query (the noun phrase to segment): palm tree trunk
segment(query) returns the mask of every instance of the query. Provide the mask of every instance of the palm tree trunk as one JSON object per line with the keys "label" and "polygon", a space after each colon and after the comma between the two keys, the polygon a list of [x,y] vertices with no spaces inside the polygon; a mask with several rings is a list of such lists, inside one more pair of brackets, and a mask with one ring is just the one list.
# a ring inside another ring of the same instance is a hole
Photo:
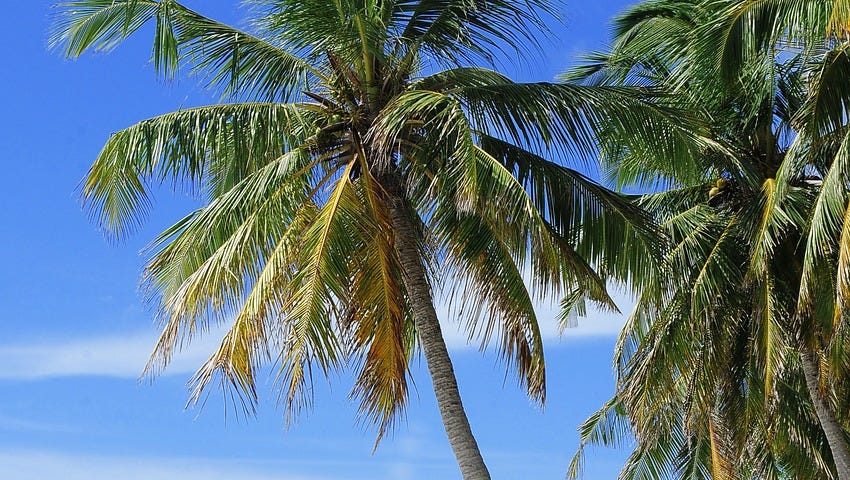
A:
{"label": "palm tree trunk", "polygon": [[850,480],[850,452],[844,434],[843,429],[837,420],[833,409],[828,400],[820,395],[820,373],[819,363],[814,352],[804,347],[801,354],[802,360],[802,365],[807,387],[818,419],[827,439],[834,461],[839,480]]}
{"label": "palm tree trunk", "polygon": [[482,457],[463,407],[455,375],[432,300],[430,287],[422,260],[417,238],[417,229],[413,223],[407,201],[398,194],[391,194],[389,208],[396,241],[395,247],[401,264],[404,284],[414,313],[414,318],[420,341],[430,373],[445,430],[464,479],[469,480],[490,480],[490,475]]}

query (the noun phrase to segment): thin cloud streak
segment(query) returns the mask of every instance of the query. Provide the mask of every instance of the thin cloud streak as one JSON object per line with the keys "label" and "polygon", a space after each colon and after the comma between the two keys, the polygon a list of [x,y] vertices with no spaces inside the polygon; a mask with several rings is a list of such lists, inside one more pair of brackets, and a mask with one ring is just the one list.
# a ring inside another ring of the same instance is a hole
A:
{"label": "thin cloud streak", "polygon": [[79,433],[81,429],[67,425],[37,421],[0,414],[0,431],[13,432],[19,433],[22,432],[61,433]]}
{"label": "thin cloud streak", "polygon": [[[340,480],[344,477],[315,476],[298,472],[281,474],[269,473],[270,468],[260,468],[235,459],[231,461],[207,458],[178,458],[103,456],[74,455],[47,451],[11,451],[0,451],[0,469],[5,480],[40,480],[54,478],[65,480],[112,480],[118,478],[125,480],[230,480],[236,478],[243,480]],[[276,464],[274,469],[279,471],[287,469],[285,464]]]}
{"label": "thin cloud streak", "polygon": [[[139,378],[157,339],[155,332],[135,332],[131,334],[102,336],[63,342],[58,341],[34,344],[9,346],[0,346],[0,379],[15,380],[34,380],[59,377],[85,375],[130,378]],[[165,374],[183,374],[195,371],[213,350],[215,339],[212,334],[196,341],[188,348],[177,354]]]}
{"label": "thin cloud streak", "polygon": [[[42,343],[0,346],[0,380],[35,380],[73,376],[99,376],[123,378],[136,378],[140,376],[157,339],[156,332],[148,331]],[[556,304],[539,302],[536,309],[541,328],[541,332],[547,345],[554,346],[565,343],[570,340],[587,337],[616,335],[624,324],[625,316],[614,312],[604,312],[589,310],[587,317],[578,319],[578,326],[562,329],[557,320],[559,308]],[[161,375],[177,375],[193,373],[213,352],[224,333],[223,328],[208,333],[197,339],[181,352],[177,353],[169,366]],[[461,324],[451,320],[450,310],[444,301],[438,301],[437,308],[448,347],[456,351],[478,348],[478,340],[470,341]],[[623,292],[614,290],[614,298],[622,312],[628,312],[634,302]]]}

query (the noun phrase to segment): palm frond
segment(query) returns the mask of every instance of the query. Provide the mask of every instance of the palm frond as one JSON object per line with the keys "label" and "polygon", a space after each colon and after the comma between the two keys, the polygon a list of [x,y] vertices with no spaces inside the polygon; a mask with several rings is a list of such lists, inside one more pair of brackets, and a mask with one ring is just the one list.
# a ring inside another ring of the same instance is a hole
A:
{"label": "palm frond", "polygon": [[[408,364],[413,352],[415,336],[398,258],[393,246],[390,215],[379,186],[363,164],[363,181],[356,188],[362,203],[367,206],[370,216],[362,217],[359,224],[363,241],[361,260],[356,267],[357,273],[353,279],[352,298],[356,299],[349,307],[346,330],[352,330],[353,346],[357,351],[366,351],[352,395],[361,400],[360,413],[380,427],[376,445],[406,406],[408,391]],[[366,160],[360,156],[361,163]]]}
{"label": "palm frond", "polygon": [[815,268],[823,258],[835,252],[837,239],[833,232],[841,232],[844,214],[848,199],[847,180],[850,176],[850,135],[842,141],[840,147],[833,160],[830,168],[823,180],[813,207],[812,216],[807,239],[803,264],[800,291],[799,308],[804,309],[811,307],[814,300],[812,293],[814,288],[812,282],[815,275]]}
{"label": "palm frond", "polygon": [[66,56],[77,57],[89,50],[111,50],[144,24],[153,21],[156,25],[152,58],[155,68],[169,78],[175,75],[180,64],[187,64],[196,73],[207,78],[211,86],[220,89],[225,95],[251,97],[269,100],[288,100],[304,86],[309,78],[322,78],[321,73],[313,66],[296,55],[274,44],[196,13],[174,0],[74,0],[60,3],[50,42],[52,48],[60,48]]}
{"label": "palm frond", "polygon": [[[223,322],[240,311],[243,294],[251,284],[259,281],[267,267],[265,263],[272,262],[280,248],[290,248],[299,231],[299,217],[309,214],[311,202],[306,196],[303,164],[307,161],[303,152],[295,150],[251,175],[201,209],[191,214],[161,234],[149,247],[154,253],[145,270],[144,282],[149,291],[158,297],[159,316],[165,321],[162,334],[147,369],[152,370],[156,362],[161,368],[167,364],[177,346],[186,342],[199,330],[207,330],[209,321]],[[272,265],[273,272],[282,270]]]}
{"label": "palm frond", "polygon": [[466,61],[483,60],[492,64],[495,60],[492,51],[501,51],[508,59],[518,54],[528,54],[537,47],[540,37],[529,32],[540,32],[546,37],[548,29],[540,14],[555,14],[555,5],[547,0],[533,0],[521,3],[505,1],[487,2],[476,0],[453,1],[449,0],[403,0],[393,4],[393,23],[398,29],[397,33],[408,49],[409,54],[422,51],[438,62],[449,62],[456,65]]}
{"label": "palm frond", "polygon": [[629,437],[630,429],[625,414],[625,410],[616,396],[609,400],[597,411],[581,424],[579,428],[580,440],[579,448],[571,460],[567,474],[567,478],[571,480],[583,477],[584,459],[584,450],[588,445],[618,448]]}
{"label": "palm frond", "polygon": [[310,402],[305,390],[309,368],[315,361],[325,374],[338,365],[343,355],[340,349],[340,342],[332,320],[341,316],[337,309],[348,301],[349,281],[351,277],[351,265],[347,253],[355,249],[356,238],[346,233],[355,229],[363,207],[351,183],[350,174],[356,162],[352,160],[339,177],[328,200],[317,212],[314,222],[304,231],[295,264],[297,269],[292,275],[291,296],[284,308],[291,320],[285,324],[289,327],[283,333],[284,349],[280,361],[279,380],[282,386],[281,397],[289,420]]}
{"label": "palm frond", "polygon": [[[112,135],[93,164],[83,185],[82,194],[91,211],[96,212],[97,220],[106,231],[119,237],[135,227],[149,208],[147,191],[150,185],[168,180],[183,183],[198,190],[207,182],[224,189],[243,178],[246,174],[277,158],[290,146],[298,146],[310,122],[297,106],[286,104],[226,104],[183,110],[146,120]],[[279,132],[290,132],[285,136]]]}

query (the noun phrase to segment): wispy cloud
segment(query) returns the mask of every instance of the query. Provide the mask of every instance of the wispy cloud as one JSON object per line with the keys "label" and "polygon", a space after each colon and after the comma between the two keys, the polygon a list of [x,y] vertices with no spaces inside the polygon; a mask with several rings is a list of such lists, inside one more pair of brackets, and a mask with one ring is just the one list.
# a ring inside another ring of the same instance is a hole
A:
{"label": "wispy cloud", "polygon": [[52,433],[60,433],[79,432],[78,428],[67,425],[33,420],[25,418],[21,418],[0,414],[0,431],[15,432],[29,432]]}
{"label": "wispy cloud", "polygon": [[[156,332],[151,330],[76,339],[13,345],[0,345],[0,380],[31,380],[80,375],[132,378],[139,377],[156,341]],[[558,305],[551,303],[538,303],[536,309],[544,340],[551,346],[573,339],[590,336],[614,336],[623,325],[624,315],[611,312],[589,311],[587,317],[579,319],[577,326],[562,331],[557,321]],[[193,373],[213,351],[224,330],[210,332],[192,343],[176,356],[164,373],[166,375]],[[469,342],[462,325],[451,318],[450,311],[445,301],[438,301],[437,307],[448,346],[455,350],[477,347],[477,341]],[[623,312],[628,312],[633,302],[623,292],[615,292],[615,300]]]}
{"label": "wispy cloud", "polygon": [[[40,343],[0,346],[0,379],[37,379],[77,375],[91,375],[132,378],[139,377],[157,339],[155,332],[133,332],[126,334],[118,334],[63,341],[58,340]],[[176,356],[166,373],[171,374],[183,374],[194,371],[213,351],[215,338],[211,335],[196,342]]]}
{"label": "wispy cloud", "polygon": [[138,453],[130,454],[112,454],[31,448],[0,447],[0,477],[4,480],[38,480],[58,478],[65,480],[172,480],[369,480],[377,478],[390,478],[400,480],[412,480],[430,478],[451,478],[457,469],[447,444],[433,445],[429,439],[418,438],[411,444],[421,448],[411,450],[406,447],[392,449],[390,444],[374,456],[353,455],[351,445],[344,443],[338,449],[326,447],[332,439],[324,438],[315,453],[283,453],[274,457],[258,457],[242,458],[237,448],[226,456],[174,456]]}
{"label": "wispy cloud", "polygon": [[[118,478],[125,480],[226,480],[234,479],[247,480],[327,480],[340,479],[349,477],[317,475],[296,470],[282,462],[271,465],[267,465],[235,460],[225,460],[209,458],[171,458],[151,457],[75,455],[45,451],[0,451],[0,469],[5,480],[39,480],[57,478],[65,480],[112,480]],[[274,471],[292,473],[270,473]]]}

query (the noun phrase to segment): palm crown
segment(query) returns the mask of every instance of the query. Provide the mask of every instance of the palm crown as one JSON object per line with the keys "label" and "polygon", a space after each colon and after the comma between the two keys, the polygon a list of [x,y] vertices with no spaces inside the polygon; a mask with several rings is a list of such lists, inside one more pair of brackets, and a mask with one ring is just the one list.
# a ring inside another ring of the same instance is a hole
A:
{"label": "palm crown", "polygon": [[231,322],[219,348],[194,377],[195,399],[216,375],[239,392],[248,407],[255,401],[255,374],[262,361],[277,361],[284,402],[290,413],[310,402],[304,388],[314,367],[326,372],[353,363],[358,371],[353,393],[361,402],[361,412],[384,432],[406,403],[408,362],[419,344],[429,365],[447,432],[466,479],[488,477],[465,417],[431,297],[431,287],[456,282],[471,337],[486,343],[497,334],[499,349],[533,399],[544,402],[545,376],[541,336],[524,276],[528,274],[540,295],[559,291],[571,303],[588,298],[611,306],[603,278],[652,269],[656,239],[637,208],[553,159],[593,150],[592,132],[601,122],[646,133],[658,149],[691,148],[686,131],[667,128],[666,111],[623,88],[516,83],[488,68],[463,66],[468,62],[488,63],[498,54],[524,52],[544,24],[538,13],[551,11],[548,1],[255,1],[253,34],[215,22],[172,0],[78,0],[62,3],[52,42],[72,57],[91,49],[110,49],[149,21],[155,23],[153,65],[168,77],[184,64],[236,102],[188,109],[147,120],[112,135],[90,170],[82,193],[102,224],[118,236],[130,230],[145,212],[150,185],[169,180],[198,186],[207,203],[158,236],[144,277],[159,299],[163,331],[148,369],[163,367],[177,347],[213,322]]}

